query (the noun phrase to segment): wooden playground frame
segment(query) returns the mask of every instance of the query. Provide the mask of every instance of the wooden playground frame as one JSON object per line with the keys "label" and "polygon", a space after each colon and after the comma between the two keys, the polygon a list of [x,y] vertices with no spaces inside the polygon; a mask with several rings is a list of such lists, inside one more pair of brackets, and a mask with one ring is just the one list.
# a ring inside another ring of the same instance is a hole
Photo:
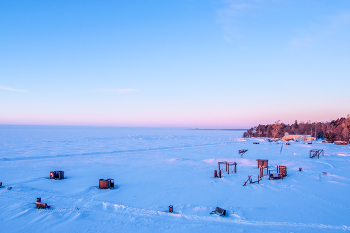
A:
{"label": "wooden playground frame", "polygon": [[229,175],[229,167],[230,165],[234,165],[234,172],[237,173],[237,167],[236,169],[237,163],[235,162],[229,162],[226,161],[222,162],[218,162],[218,167],[219,171],[221,171],[220,166],[221,165],[225,165],[226,169],[226,170],[228,173]]}

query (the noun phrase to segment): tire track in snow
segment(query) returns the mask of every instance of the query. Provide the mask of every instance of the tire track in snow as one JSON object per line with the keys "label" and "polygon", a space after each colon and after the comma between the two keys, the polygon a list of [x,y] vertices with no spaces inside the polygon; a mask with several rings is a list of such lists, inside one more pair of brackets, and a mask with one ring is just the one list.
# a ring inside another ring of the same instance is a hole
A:
{"label": "tire track in snow", "polygon": [[[350,231],[350,226],[342,225],[312,224],[289,222],[252,221],[233,218],[235,215],[233,214],[226,217],[190,215],[182,213],[169,213],[165,211],[133,207],[131,207],[119,204],[94,200],[90,199],[88,205],[88,206],[78,209],[75,207],[59,208],[55,208],[47,210],[36,210],[33,202],[33,208],[23,210],[7,219],[6,220],[21,218],[21,216],[30,214],[34,212],[38,212],[45,213],[45,215],[36,216],[30,223],[42,222],[50,219],[55,222],[60,221],[61,225],[63,220],[66,222],[71,222],[78,218],[83,213],[88,213],[92,216],[105,215],[109,216],[109,219],[116,219],[114,215],[119,215],[121,219],[129,218],[133,218],[137,221],[149,220],[166,221],[170,218],[178,222],[190,221],[192,225],[194,221],[198,224],[230,224],[236,226],[241,226],[264,227],[285,228],[283,227],[327,230],[333,230]],[[55,215],[62,212],[69,214],[59,220]],[[12,196],[9,191],[7,194],[13,197],[18,196],[16,197],[22,196],[21,193],[12,193]],[[125,224],[130,223],[125,220]],[[98,208],[99,205],[102,208]],[[94,221],[94,219],[90,219],[90,220]]]}

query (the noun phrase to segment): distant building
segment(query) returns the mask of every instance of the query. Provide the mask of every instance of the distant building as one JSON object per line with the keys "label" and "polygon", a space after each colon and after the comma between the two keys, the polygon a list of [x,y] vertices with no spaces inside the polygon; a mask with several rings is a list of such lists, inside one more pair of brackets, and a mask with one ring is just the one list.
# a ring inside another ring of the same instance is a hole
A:
{"label": "distant building", "polygon": [[311,136],[312,135],[289,135],[289,134],[287,131],[284,136],[283,138],[282,136],[282,140],[285,141],[309,141],[316,140],[316,138]]}

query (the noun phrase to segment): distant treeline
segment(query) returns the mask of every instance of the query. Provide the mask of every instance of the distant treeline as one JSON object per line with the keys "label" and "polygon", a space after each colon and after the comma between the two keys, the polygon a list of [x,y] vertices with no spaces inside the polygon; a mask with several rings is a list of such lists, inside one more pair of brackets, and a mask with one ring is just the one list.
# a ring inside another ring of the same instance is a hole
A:
{"label": "distant treeline", "polygon": [[296,120],[292,125],[282,123],[279,121],[275,122],[274,124],[262,125],[248,129],[243,135],[243,137],[258,137],[279,138],[283,137],[286,131],[290,134],[301,135],[310,135],[319,139],[324,139],[331,142],[336,141],[349,141],[350,137],[350,114],[345,118],[341,118],[327,122],[315,122],[311,123],[311,121],[298,123]]}

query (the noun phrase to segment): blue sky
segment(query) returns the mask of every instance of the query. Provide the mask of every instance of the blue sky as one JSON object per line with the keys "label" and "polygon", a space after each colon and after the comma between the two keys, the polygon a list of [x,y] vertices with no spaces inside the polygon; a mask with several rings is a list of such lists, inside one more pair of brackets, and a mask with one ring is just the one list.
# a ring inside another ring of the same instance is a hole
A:
{"label": "blue sky", "polygon": [[245,1],[221,0],[213,1],[187,0],[165,1],[136,0],[125,1],[0,1],[0,124],[79,125],[220,128],[246,128],[262,123],[305,121],[325,121],[345,116],[350,113],[350,94],[349,90],[350,68],[350,1],[301,1],[265,0]]}

